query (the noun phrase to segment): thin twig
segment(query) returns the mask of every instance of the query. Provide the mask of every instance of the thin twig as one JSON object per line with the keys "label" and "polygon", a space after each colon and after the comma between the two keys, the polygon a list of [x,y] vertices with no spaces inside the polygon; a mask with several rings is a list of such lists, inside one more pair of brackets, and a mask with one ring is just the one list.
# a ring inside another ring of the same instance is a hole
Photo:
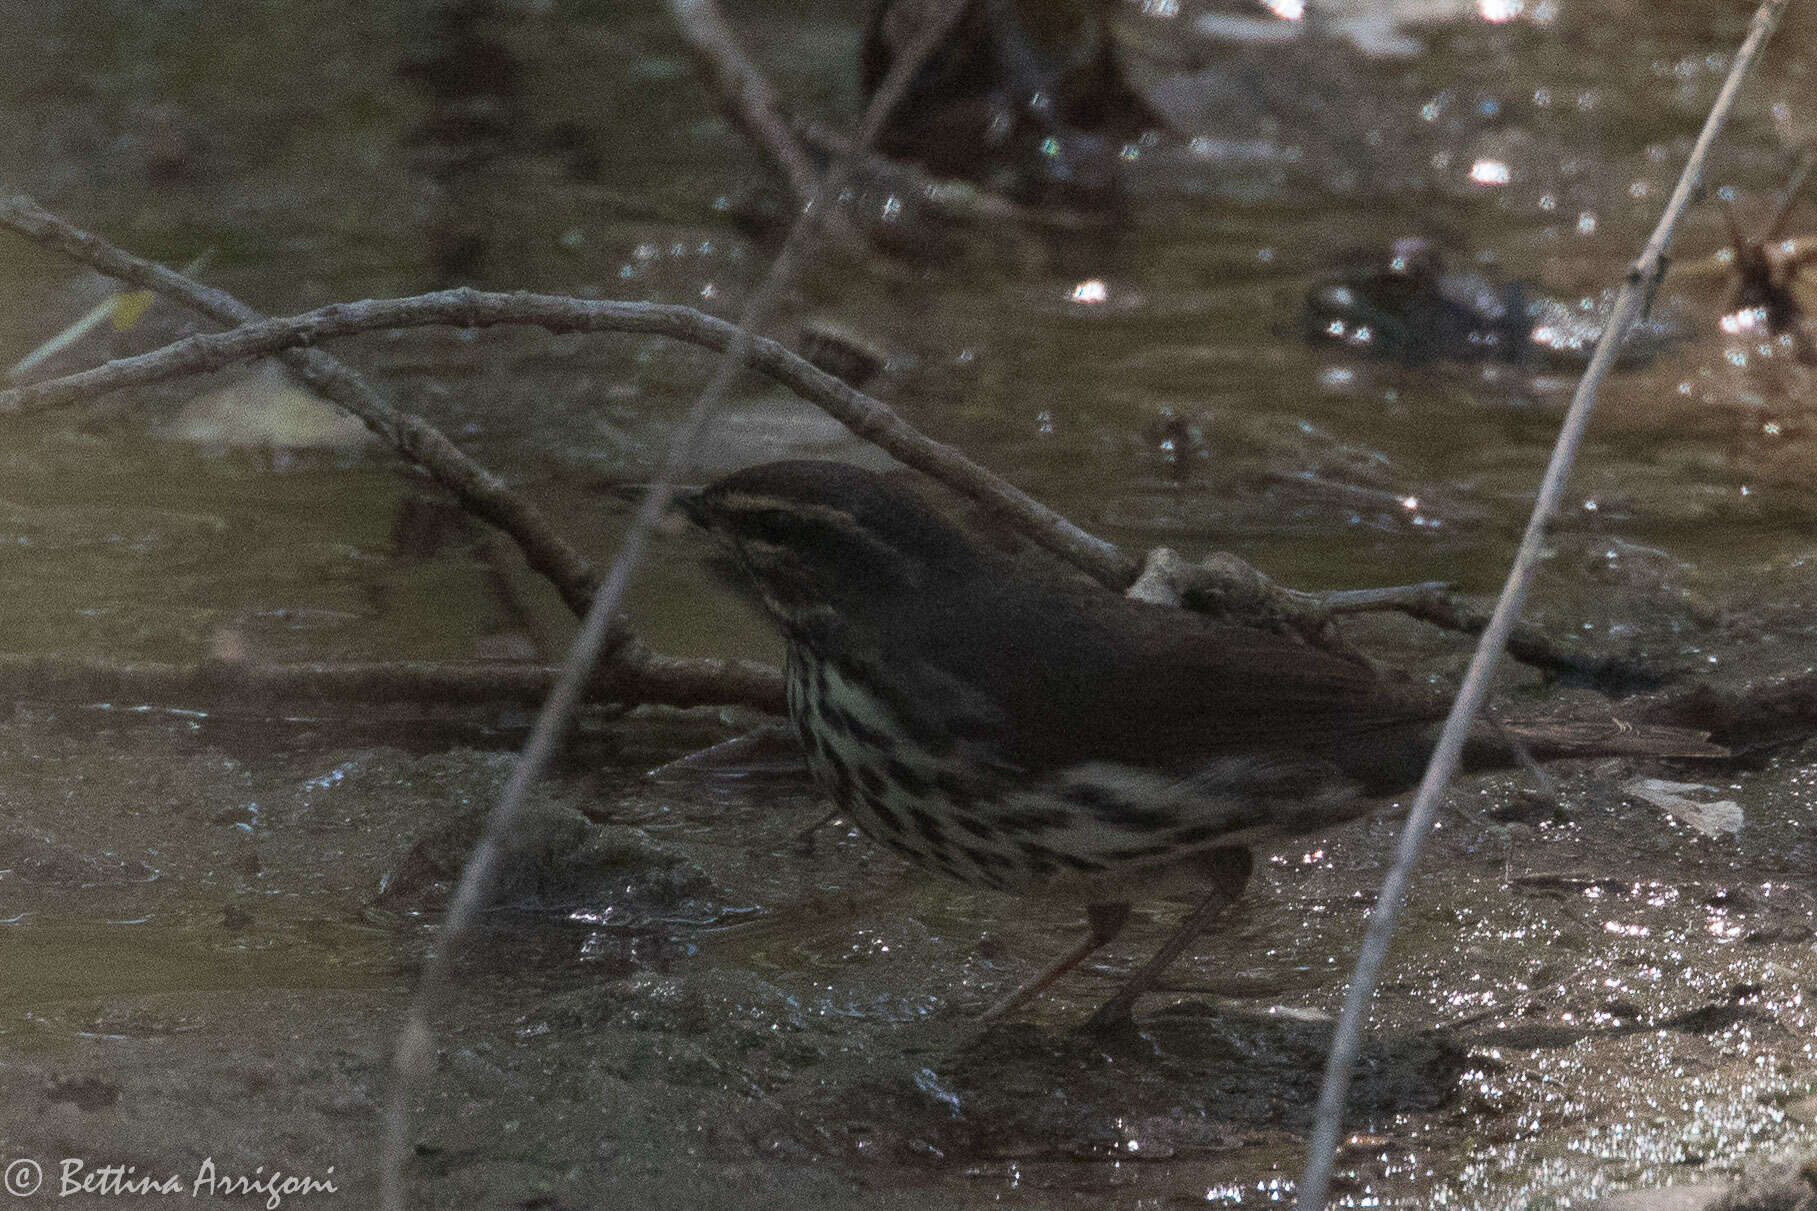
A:
{"label": "thin twig", "polygon": [[[1526,623],[1516,623],[1508,634],[1505,647],[1508,655],[1522,663],[1614,697],[1657,687],[1672,679],[1679,670],[1661,667],[1651,661],[1614,655],[1595,655],[1573,650]],[[1437,585],[1429,592],[1412,592],[1385,603],[1381,608],[1395,610],[1431,625],[1469,635],[1482,635],[1492,619],[1447,586]]]}
{"label": "thin twig", "polygon": [[[1024,206],[969,182],[939,179],[916,167],[871,151],[818,121],[791,115],[767,79],[750,59],[716,4],[709,0],[670,0],[671,14],[719,94],[730,117],[786,181],[799,206],[805,206],[817,181],[809,148],[876,183],[899,189],[949,219],[1008,220],[1043,228],[1070,230],[1105,226],[1107,218],[1058,208]],[[824,216],[838,239],[852,235],[842,210],[831,210]]]}
{"label": "thin twig", "polygon": [[[466,510],[508,534],[521,549],[529,568],[548,579],[572,611],[584,614],[597,582],[597,573],[579,551],[563,540],[545,515],[419,416],[397,409],[358,372],[322,351],[291,348],[281,353],[286,365],[307,385],[346,410],[454,494]],[[38,207],[27,197],[0,197],[0,225],[114,278],[166,295],[222,323],[241,326],[266,319],[262,313],[223,290],[203,285],[169,269],[130,254]]]}
{"label": "thin twig", "polygon": [[[670,0],[669,11],[694,54],[720,95],[733,122],[742,129],[785,179],[799,210],[805,210],[819,192],[818,173],[781,112],[775,91],[749,58],[712,0]],[[843,226],[834,230],[843,237]]]}
{"label": "thin twig", "polygon": [[1613,365],[1631,323],[1641,315],[1650,292],[1664,272],[1672,233],[1702,179],[1703,167],[1747,72],[1764,48],[1788,0],[1763,0],[1660,220],[1639,258],[1630,266],[1603,335],[1572,399],[1507,581],[1447,719],[1398,842],[1396,859],[1375,902],[1333,1040],[1296,1205],[1299,1211],[1323,1211],[1342,1127],[1346,1100],[1368,1007],[1425,839],[1445,788],[1456,768],[1472,722],[1486,696],[1502,651],[1517,619],[1593,409],[1600,382]]}
{"label": "thin twig", "polygon": [[1760,243],[1771,243],[1781,238],[1786,224],[1801,197],[1804,186],[1817,162],[1817,148],[1807,147],[1801,154],[1797,165],[1783,191],[1780,203],[1760,239]]}
{"label": "thin twig", "polygon": [[[0,382],[11,382],[27,378],[37,366],[77,344],[104,321],[112,320],[117,330],[126,330],[134,326],[154,297],[153,291],[117,291],[61,331],[39,345],[0,375]],[[187,277],[196,278],[213,258],[215,250],[211,245],[180,272]]]}
{"label": "thin twig", "polygon": [[[0,412],[72,405],[111,391],[212,371],[252,357],[281,352],[322,393],[340,402],[454,492],[469,510],[508,533],[578,613],[588,599],[597,573],[553,531],[545,517],[420,418],[394,411],[352,370],[325,353],[298,347],[376,329],[439,325],[469,328],[521,324],[559,333],[626,332],[670,337],[724,353],[743,329],[687,306],[456,289],[405,298],[334,304],[291,317],[252,319],[231,331],[193,336],[153,351],[52,380],[0,392]],[[993,508],[1038,544],[1119,592],[1136,580],[1138,564],[1113,545],[1088,533],[957,451],[922,435],[886,405],[814,366],[774,340],[751,336],[745,363],[782,383],[900,461]],[[1444,629],[1480,634],[1487,617],[1438,585],[1355,591],[1380,603],[1340,605],[1328,595],[1302,593],[1279,585],[1233,556],[1222,556],[1196,590],[1233,600],[1254,598],[1267,617],[1280,616],[1321,646],[1339,646],[1320,634],[1331,614],[1393,608]],[[0,223],[129,281],[146,282],[218,317],[252,311],[236,300],[124,253],[19,199],[0,201]],[[1659,683],[1658,671],[1623,659],[1583,657],[1524,624],[1515,630],[1508,649],[1520,661],[1614,691]]]}
{"label": "thin twig", "polygon": [[[446,994],[451,979],[453,954],[492,891],[505,849],[530,788],[548,764],[600,653],[609,621],[642,558],[650,535],[670,506],[673,483],[689,463],[700,435],[747,359],[754,326],[762,321],[813,241],[823,200],[837,197],[850,168],[838,162],[815,190],[769,271],[750,296],[713,375],[671,441],[661,473],[646,496],[582,624],[561,675],[544,706],[500,800],[488,816],[484,833],[466,862],[444,918],[441,935],[426,959],[394,1057],[393,1077],[386,1099],[380,1157],[382,1211],[406,1211],[405,1173],[411,1154],[411,1109],[434,1069],[434,1035],[429,1018]],[[858,147],[868,147],[912,76],[961,10],[959,0],[949,0],[943,19],[931,21],[913,48],[896,65],[873,97],[861,123]]]}
{"label": "thin twig", "polygon": [[[0,684],[11,697],[61,700],[208,704],[247,702],[320,702],[438,704],[537,704],[547,696],[560,670],[551,666],[518,664],[448,664],[417,661],[281,664],[218,660],[189,663],[145,662],[58,653],[47,655],[0,654]],[[595,704],[693,706],[737,704],[776,714],[786,711],[784,683],[777,669],[745,660],[680,658],[649,653],[634,639],[598,670],[585,688],[585,700]]]}
{"label": "thin twig", "polygon": [[[1143,572],[1128,594],[1149,601],[1190,608],[1256,626],[1296,635],[1314,646],[1362,659],[1332,627],[1335,618],[1347,614],[1394,611],[1441,628],[1479,636],[1491,620],[1441,581],[1370,589],[1311,592],[1285,587],[1234,554],[1219,551],[1192,565],[1165,547],[1149,551]],[[1526,624],[1517,624],[1508,638],[1507,653],[1525,664],[1617,696],[1661,685],[1672,673],[1641,660],[1576,652]]]}
{"label": "thin twig", "polygon": [[[683,305],[584,299],[523,293],[491,293],[459,288],[405,298],[333,304],[298,315],[249,323],[227,332],[192,336],[156,350],[41,383],[0,391],[0,409],[38,410],[93,399],[98,394],[216,370],[253,357],[377,329],[444,325],[468,328],[523,324],[558,333],[625,332],[669,337],[721,352],[731,348],[744,328]],[[749,335],[743,357],[747,365],[769,375],[895,457],[1002,513],[1029,538],[1119,592],[1136,580],[1137,564],[1113,545],[1091,535],[956,450],[921,435],[888,406],[808,362],[775,340]],[[1321,595],[1298,593],[1277,584],[1232,555],[1207,570],[1204,590],[1229,598],[1253,598],[1266,616],[1280,615],[1320,646],[1335,646],[1329,637],[1318,637],[1332,614],[1369,608],[1394,609],[1446,629],[1477,635],[1487,618],[1435,585],[1423,592],[1367,590],[1380,604],[1335,607]],[[1615,691],[1659,683],[1658,671],[1617,658],[1595,658],[1573,653],[1530,627],[1517,627],[1509,649],[1522,662]]]}
{"label": "thin twig", "polygon": [[[1063,207],[1023,205],[970,181],[935,176],[919,166],[872,152],[853,161],[874,184],[913,198],[917,206],[926,206],[943,219],[964,222],[1012,222],[1034,228],[1070,232],[1109,228],[1114,219],[1107,213],[1084,212]],[[822,124],[809,118],[797,117],[789,122],[794,133],[820,153],[835,157],[849,155],[855,150],[849,140]]]}
{"label": "thin twig", "polygon": [[[0,391],[0,409],[39,410],[85,401],[107,392],[220,369],[247,358],[284,351],[349,371],[320,351],[297,354],[295,347],[378,329],[441,325],[469,328],[523,324],[558,333],[622,332],[666,336],[724,353],[742,330],[738,326],[683,305],[577,299],[563,296],[491,293],[461,288],[405,298],[333,304],[300,315],[252,321],[227,332],[196,335],[148,353],[28,386]],[[1114,590],[1134,582],[1138,565],[1115,546],[1091,535],[957,451],[922,435],[886,405],[814,366],[774,340],[753,336],[747,341],[746,364],[771,376],[893,456],[1000,512],[1028,537]],[[1227,612],[1241,614],[1253,603],[1264,617],[1281,617],[1321,646],[1335,646],[1320,634],[1332,614],[1391,608],[1442,628],[1479,634],[1488,618],[1438,585],[1353,591],[1364,595],[1343,606],[1324,594],[1308,594],[1280,586],[1234,556],[1219,555],[1192,590],[1240,602]],[[471,460],[444,457],[454,447],[425,421],[404,416],[381,434],[406,441],[405,456],[440,463],[439,481],[479,482],[492,512],[476,507],[474,491],[460,493],[463,502],[528,547],[541,539],[547,521]],[[1663,677],[1653,668],[1615,657],[1585,657],[1523,624],[1511,636],[1509,652],[1524,663],[1614,691],[1655,684]],[[560,579],[542,567],[573,606],[572,592],[590,585],[592,573]],[[502,525],[502,516],[529,518],[526,524]],[[9,224],[6,203],[0,203],[0,226]],[[37,211],[40,224],[62,224]]]}
{"label": "thin twig", "polygon": [[680,305],[588,300],[546,295],[491,293],[460,288],[406,298],[333,304],[291,317],[258,320],[228,332],[195,335],[157,350],[42,383],[0,391],[0,412],[42,409],[91,398],[97,394],[221,368],[249,358],[374,329],[441,325],[469,328],[511,324],[536,325],[552,332],[623,332],[668,336],[724,353],[738,347],[740,363],[766,373],[823,409],[857,435],[967,496],[999,509],[1033,540],[1118,591],[1135,579],[1136,562],[1106,541],[1094,537],[952,447],[927,439],[887,406],[820,369],[772,339],[751,335],[747,328]]}

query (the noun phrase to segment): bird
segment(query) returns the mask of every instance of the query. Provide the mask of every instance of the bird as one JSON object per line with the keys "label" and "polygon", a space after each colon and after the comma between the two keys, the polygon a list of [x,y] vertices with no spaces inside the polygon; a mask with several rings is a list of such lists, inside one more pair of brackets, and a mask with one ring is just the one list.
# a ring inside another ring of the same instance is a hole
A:
{"label": "bird", "polygon": [[[1121,933],[1137,900],[1186,895],[1196,903],[1165,943],[1085,1025],[1103,1032],[1129,1022],[1136,999],[1239,895],[1253,867],[1252,852],[1356,818],[1419,780],[1449,706],[1446,694],[1275,632],[1136,600],[1009,550],[986,530],[963,525],[905,478],[832,461],[786,460],[738,470],[680,499],[686,515],[728,546],[786,641],[787,707],[814,777],[840,813],[869,837],[912,863],[964,884],[1084,910],[1089,928],[1081,942],[985,1011],[988,1019],[1011,1014]],[[1514,765],[1524,750],[1536,758],[1621,754],[1711,758],[1724,753],[1700,732],[1616,722],[1480,725],[1465,747],[1466,769]]]}

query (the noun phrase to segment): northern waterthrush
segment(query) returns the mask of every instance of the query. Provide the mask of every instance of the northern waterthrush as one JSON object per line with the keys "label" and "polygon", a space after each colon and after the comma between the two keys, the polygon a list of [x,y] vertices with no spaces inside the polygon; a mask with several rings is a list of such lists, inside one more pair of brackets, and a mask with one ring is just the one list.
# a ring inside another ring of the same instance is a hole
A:
{"label": "northern waterthrush", "polygon": [[[1239,893],[1250,869],[1249,847],[1334,826],[1418,780],[1448,706],[1446,697],[1278,634],[1126,599],[1080,579],[1034,570],[941,515],[919,492],[892,478],[838,463],[795,461],[762,465],[730,475],[684,501],[692,517],[727,540],[787,639],[788,705],[812,770],[843,816],[900,856],[971,885],[1083,905],[1091,922],[1088,939],[990,1011],[1006,1012],[1035,994],[1122,930],[1133,900],[1189,889],[1200,901],[1158,954],[1092,1019],[1095,1026],[1119,1022],[1160,971]],[[1540,757],[1618,753],[1705,756],[1721,753],[1692,731],[1611,723],[1606,726],[1503,725]],[[1486,729],[1469,743],[1465,764],[1481,769],[1515,760],[1506,731]]]}

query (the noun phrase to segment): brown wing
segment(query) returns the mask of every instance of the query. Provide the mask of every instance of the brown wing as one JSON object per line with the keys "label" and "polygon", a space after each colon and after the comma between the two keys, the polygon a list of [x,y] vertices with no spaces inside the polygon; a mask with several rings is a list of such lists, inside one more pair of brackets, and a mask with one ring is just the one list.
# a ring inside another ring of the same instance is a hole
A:
{"label": "brown wing", "polygon": [[[965,684],[981,686],[1000,710],[983,714],[973,722],[1025,768],[1050,769],[1096,759],[1186,770],[1210,758],[1267,753],[1300,753],[1367,767],[1388,756],[1398,771],[1406,748],[1430,744],[1431,724],[1445,713],[1444,699],[1384,681],[1366,667],[1264,631],[1212,622],[1190,612],[1132,602],[1102,591],[1069,590],[1003,578],[971,581],[964,601],[923,600],[895,615],[910,631],[884,637],[885,647],[919,669],[925,692],[960,701]],[[1358,774],[1368,784],[1382,779],[1367,771]]]}

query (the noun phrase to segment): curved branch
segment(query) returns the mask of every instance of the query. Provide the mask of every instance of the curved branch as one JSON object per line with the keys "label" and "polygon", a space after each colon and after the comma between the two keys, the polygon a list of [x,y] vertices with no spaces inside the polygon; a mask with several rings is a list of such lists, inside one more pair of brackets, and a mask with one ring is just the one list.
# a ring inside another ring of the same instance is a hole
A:
{"label": "curved branch", "polygon": [[[464,328],[517,324],[538,326],[555,333],[625,332],[667,336],[721,352],[733,347],[741,331],[733,324],[681,305],[586,300],[547,295],[489,293],[460,288],[407,298],[334,304],[295,316],[249,322],[229,332],[195,335],[152,352],[42,383],[0,392],[0,412],[38,410],[86,399],[105,392],[218,369],[242,360],[374,329],[442,325]],[[1088,533],[953,448],[923,436],[887,406],[811,364],[771,338],[749,336],[744,363],[773,377],[829,413],[855,434],[971,498],[997,508],[1034,541],[1118,591],[1134,580],[1138,565],[1115,546]]]}
{"label": "curved branch", "polygon": [[[454,494],[470,512],[507,533],[523,551],[528,566],[551,582],[566,604],[577,616],[584,613],[600,578],[588,560],[560,536],[544,513],[511,491],[500,478],[467,456],[436,428],[418,416],[397,409],[357,371],[321,351],[290,348],[280,356],[303,382],[352,414]],[[265,315],[225,291],[203,285],[169,269],[133,255],[50,214],[25,197],[0,197],[0,226],[119,280],[156,291],[224,324],[241,325],[265,320]]]}
{"label": "curved branch", "polygon": [[[216,318],[243,325],[229,332],[193,337],[142,356],[0,394],[0,411],[50,408],[127,387],[220,368],[248,357],[277,352],[312,386],[350,411],[451,490],[470,511],[508,533],[575,612],[582,612],[599,578],[592,566],[555,534],[546,517],[465,455],[427,421],[392,408],[358,373],[324,352],[294,346],[378,328],[398,326],[530,324],[555,332],[625,332],[660,335],[723,352],[739,333],[734,325],[685,306],[454,290],[403,299],[337,304],[287,319],[266,319],[232,296],[131,256],[43,211],[25,199],[0,200],[0,224],[125,281],[159,290]],[[925,437],[887,406],[807,362],[774,340],[751,337],[746,360],[902,462],[997,510],[1037,543],[1117,592],[1134,584],[1141,567],[1114,545],[1092,536],[954,449]],[[1298,592],[1273,582],[1235,556],[1219,554],[1195,571],[1186,596],[1216,600],[1222,613],[1245,617],[1254,626],[1288,625],[1322,648],[1350,651],[1328,626],[1332,614],[1392,608],[1443,629],[1478,635],[1487,617],[1435,585],[1364,591],[1355,600]],[[1510,655],[1525,663],[1617,693],[1660,683],[1665,675],[1640,663],[1577,654],[1530,627],[1519,626],[1510,641]]]}

